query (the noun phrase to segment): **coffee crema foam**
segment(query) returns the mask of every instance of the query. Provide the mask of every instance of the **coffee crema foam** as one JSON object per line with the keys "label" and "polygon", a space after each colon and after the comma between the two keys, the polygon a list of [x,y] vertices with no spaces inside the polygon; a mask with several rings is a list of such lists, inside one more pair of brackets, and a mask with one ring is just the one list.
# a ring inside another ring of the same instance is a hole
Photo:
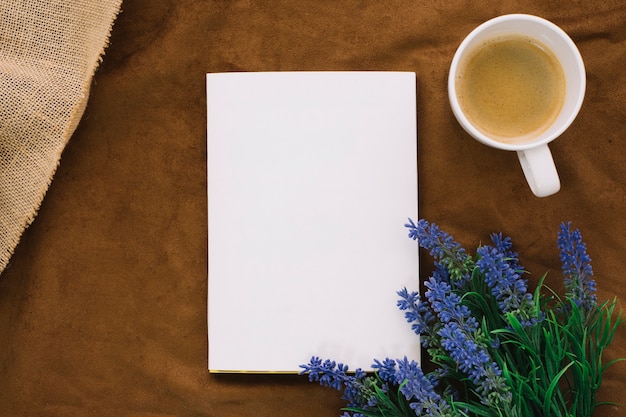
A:
{"label": "coffee crema foam", "polygon": [[565,94],[565,75],[560,63],[555,55],[549,49],[533,38],[521,35],[507,35],[490,39],[470,51],[460,64],[459,74],[456,80],[456,91],[460,106],[468,119],[482,133],[495,140],[506,143],[520,143],[532,141],[549,127],[557,117],[563,105]]}

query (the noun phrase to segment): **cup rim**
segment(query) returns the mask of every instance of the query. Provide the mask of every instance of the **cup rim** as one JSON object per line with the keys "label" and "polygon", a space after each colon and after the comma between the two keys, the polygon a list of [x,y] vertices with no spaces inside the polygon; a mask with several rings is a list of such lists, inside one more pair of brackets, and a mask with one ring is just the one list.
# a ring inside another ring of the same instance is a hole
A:
{"label": "cup rim", "polygon": [[[579,112],[583,102],[586,88],[586,73],[583,59],[575,43],[564,30],[549,20],[531,14],[506,14],[487,20],[476,27],[464,38],[456,50],[451,63],[448,78],[448,90],[449,100],[454,114],[460,124],[466,132],[479,141],[487,145],[504,150],[517,151],[530,149],[547,144],[560,136],[573,122]],[[520,143],[504,143],[491,138],[480,131],[472,124],[461,109],[456,93],[456,73],[458,69],[462,53],[466,50],[469,44],[486,29],[500,23],[508,21],[529,21],[543,25],[558,35],[569,48],[579,68],[580,77],[578,81],[581,85],[579,94],[568,116],[557,130],[550,134],[532,141]]]}

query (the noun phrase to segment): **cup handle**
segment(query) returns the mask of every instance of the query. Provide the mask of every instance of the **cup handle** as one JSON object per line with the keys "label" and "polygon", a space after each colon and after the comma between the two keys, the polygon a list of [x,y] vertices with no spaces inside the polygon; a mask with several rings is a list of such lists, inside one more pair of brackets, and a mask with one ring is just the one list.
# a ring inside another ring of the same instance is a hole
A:
{"label": "cup handle", "polygon": [[539,197],[545,197],[554,194],[560,190],[560,180],[550,151],[548,145],[543,145],[530,149],[521,151],[517,151],[518,157],[524,174],[533,194]]}

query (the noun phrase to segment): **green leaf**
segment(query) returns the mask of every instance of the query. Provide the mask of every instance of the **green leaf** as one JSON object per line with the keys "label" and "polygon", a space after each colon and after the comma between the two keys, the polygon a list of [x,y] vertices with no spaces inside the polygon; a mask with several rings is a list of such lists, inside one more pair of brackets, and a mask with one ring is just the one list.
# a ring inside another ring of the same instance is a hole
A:
{"label": "green leaf", "polygon": [[[543,404],[543,408],[544,416],[555,415],[559,414],[551,414],[550,410],[556,407],[553,403],[553,394],[559,383],[561,378],[574,363],[570,363],[564,367],[555,377],[548,387]],[[558,409],[553,411],[558,413]]]}

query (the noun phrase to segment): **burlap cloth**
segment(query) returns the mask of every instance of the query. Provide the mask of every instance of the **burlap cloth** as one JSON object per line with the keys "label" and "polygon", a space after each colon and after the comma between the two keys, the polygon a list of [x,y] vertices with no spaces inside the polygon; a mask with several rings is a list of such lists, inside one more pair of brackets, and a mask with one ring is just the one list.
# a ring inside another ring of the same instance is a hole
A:
{"label": "burlap cloth", "polygon": [[118,12],[121,0],[98,1],[94,0],[26,0],[5,0],[0,7],[0,271],[4,269],[25,227],[32,222],[51,181],[63,150],[79,121],[86,105],[92,76],[106,44],[113,20]]}
{"label": "burlap cloth", "polygon": [[[342,403],[337,392],[317,387],[296,376],[214,376],[207,373],[206,298],[207,285],[205,72],[226,71],[297,70],[397,70],[418,72],[419,195],[421,215],[443,226],[469,249],[489,239],[489,233],[500,231],[511,236],[533,283],[547,271],[549,283],[559,290],[560,272],[556,235],[560,221],[571,220],[581,230],[591,256],[601,300],[616,296],[626,301],[626,163],[626,71],[626,5],[620,1],[460,1],[286,1],[126,0],[115,24],[104,59],[95,77],[85,114],[63,154],[60,165],[35,221],[25,232],[8,266],[0,277],[0,416],[200,416],[221,417],[262,416],[335,417]],[[562,181],[561,192],[540,200],[529,191],[514,154],[490,149],[470,139],[457,124],[447,103],[446,78],[453,53],[464,36],[478,24],[494,16],[514,12],[534,13],[561,25],[577,43],[587,66],[588,91],[580,115],[570,129],[551,146]],[[626,390],[626,362],[607,370],[600,399],[623,403]],[[626,356],[626,327],[621,327],[605,360]],[[610,406],[598,409],[596,416],[623,416],[626,409]],[[423,254],[422,278],[429,274],[428,254]]]}

